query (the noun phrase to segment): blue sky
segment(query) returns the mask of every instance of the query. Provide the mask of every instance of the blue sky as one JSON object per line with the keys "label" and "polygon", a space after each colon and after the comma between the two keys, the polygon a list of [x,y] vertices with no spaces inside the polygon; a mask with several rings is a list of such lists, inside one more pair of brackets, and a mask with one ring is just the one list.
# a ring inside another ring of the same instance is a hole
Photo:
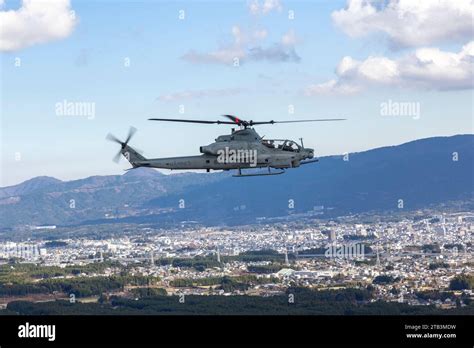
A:
{"label": "blue sky", "polygon": [[[412,31],[412,36],[403,35],[396,12],[403,9],[397,0],[387,1],[387,7],[356,1],[279,1],[275,0],[219,2],[215,1],[56,1],[53,10],[49,0],[38,10],[27,1],[5,1],[0,19],[7,19],[0,34],[1,64],[1,138],[2,172],[0,186],[12,185],[38,175],[47,175],[66,180],[93,175],[119,174],[129,165],[123,160],[118,165],[110,160],[118,149],[116,144],[104,140],[108,131],[123,139],[131,124],[139,129],[131,144],[142,150],[147,158],[198,154],[199,146],[209,144],[216,136],[230,132],[227,126],[215,126],[155,123],[145,120],[150,117],[178,117],[215,120],[227,112],[247,119],[266,120],[345,117],[345,122],[263,126],[257,130],[268,138],[304,138],[306,146],[315,148],[318,156],[358,151],[427,137],[473,132],[473,107],[472,76],[474,56],[472,41],[472,23],[463,27],[464,18],[449,18],[461,12],[455,8],[413,8],[414,20],[404,23],[404,28],[417,28],[425,10],[441,23],[424,23],[443,30]],[[80,115],[66,116],[56,114],[56,104],[65,101],[94,103],[95,116]],[[421,115],[381,115],[381,104],[388,101],[418,103]],[[45,12],[57,21],[40,22],[25,21],[20,10],[38,16]],[[71,10],[76,14],[71,19],[63,19]],[[179,19],[180,10],[185,10],[185,19]],[[235,57],[239,58],[239,66],[232,65]],[[288,114],[289,105],[293,105],[295,112]],[[184,114],[179,113],[179,105],[184,105]],[[294,11],[294,19],[289,19],[289,11]],[[128,58],[130,66],[123,65]]]}

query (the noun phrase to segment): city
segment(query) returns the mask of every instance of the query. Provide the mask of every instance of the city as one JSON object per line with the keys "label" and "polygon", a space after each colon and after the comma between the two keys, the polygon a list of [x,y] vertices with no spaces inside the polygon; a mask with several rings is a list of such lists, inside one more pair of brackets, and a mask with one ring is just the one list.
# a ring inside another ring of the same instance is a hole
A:
{"label": "city", "polygon": [[[298,222],[293,218],[287,221],[235,227],[202,227],[184,223],[180,228],[164,230],[141,225],[130,225],[123,229],[131,231],[126,235],[107,238],[64,238],[57,240],[4,241],[0,245],[0,256],[4,266],[14,270],[16,265],[33,264],[45,268],[70,268],[98,264],[104,265],[94,272],[52,275],[47,273],[44,278],[36,277],[33,282],[57,279],[74,279],[118,276],[126,271],[127,275],[144,277],[142,284],[128,284],[89,296],[55,291],[49,294],[26,294],[24,299],[44,301],[75,298],[79,301],[96,302],[103,296],[119,296],[139,299],[137,289],[160,289],[162,294],[182,296],[193,295],[234,295],[265,296],[282,295],[291,287],[303,287],[315,290],[334,290],[350,288],[370,288],[373,293],[371,301],[397,302],[412,305],[432,305],[444,309],[464,307],[472,301],[472,286],[455,288],[453,280],[467,275],[471,282],[474,268],[472,237],[474,233],[474,214],[470,212],[444,213],[432,211],[414,213],[388,219],[382,215],[373,217],[371,222],[361,223],[364,219],[359,216],[348,216],[330,220],[308,218]],[[2,284],[3,294],[0,300],[4,309],[11,300],[21,300],[21,296],[5,296],[9,284]],[[35,229],[49,231],[56,230],[55,226],[40,226]],[[236,282],[236,286],[223,286],[223,278]],[[444,292],[443,296],[433,296],[433,292]]]}

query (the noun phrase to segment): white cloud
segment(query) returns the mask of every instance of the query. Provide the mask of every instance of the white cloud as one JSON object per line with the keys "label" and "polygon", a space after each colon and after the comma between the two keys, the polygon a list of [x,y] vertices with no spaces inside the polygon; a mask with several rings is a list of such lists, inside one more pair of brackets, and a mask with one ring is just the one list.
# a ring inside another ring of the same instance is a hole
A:
{"label": "white cloud", "polygon": [[296,52],[293,46],[287,47],[281,44],[277,43],[271,46],[264,48],[260,46],[254,47],[250,49],[247,58],[251,60],[259,61],[282,62],[298,62],[302,59]]}
{"label": "white cloud", "polygon": [[299,62],[301,59],[295,51],[294,44],[296,41],[296,35],[291,31],[282,38],[282,42],[277,43],[267,46],[261,45],[268,35],[268,32],[264,29],[254,31],[250,33],[242,30],[237,26],[233,26],[231,30],[233,37],[233,42],[214,51],[202,53],[192,50],[183,55],[181,59],[194,63],[222,64],[227,65],[233,65],[237,58],[240,64],[251,61],[288,62]]}
{"label": "white cloud", "polygon": [[353,66],[349,68],[340,76],[364,80],[371,82],[385,84],[394,82],[400,74],[397,62],[384,57],[370,57],[361,62],[353,62]]}
{"label": "white cloud", "polygon": [[268,35],[268,33],[266,29],[262,29],[260,30],[255,30],[253,34],[253,37],[257,40],[264,40]]}
{"label": "white cloud", "polygon": [[369,57],[361,62],[350,57],[344,57],[338,65],[336,69],[337,78],[324,83],[309,85],[305,91],[305,95],[332,94],[351,94],[371,86],[384,86],[415,87],[441,90],[466,89],[474,87],[474,40],[467,44],[457,53],[443,51],[437,48],[420,48],[409,54],[394,60],[384,57]]}
{"label": "white cloud", "polygon": [[201,53],[194,50],[191,50],[182,56],[181,58],[192,63],[223,64],[229,65],[233,63],[236,58],[240,60],[246,56],[246,52],[243,46],[246,40],[241,29],[237,26],[233,26],[231,30],[233,37],[233,43],[229,45],[223,46],[216,50],[211,52]]}
{"label": "white cloud", "polygon": [[386,33],[394,47],[414,47],[433,44],[439,42],[458,40],[458,42],[464,42],[473,36],[473,24],[474,0],[390,0],[383,2],[376,0],[348,0],[347,7],[332,13],[333,22],[347,34],[352,37],[359,37],[378,32]]}
{"label": "white cloud", "polygon": [[298,37],[296,35],[294,30],[292,29],[287,32],[287,33],[283,35],[281,40],[282,44],[288,46],[292,46],[296,45],[300,41]]}
{"label": "white cloud", "polygon": [[194,90],[184,91],[161,95],[157,99],[160,101],[171,101],[191,99],[197,98],[208,97],[214,97],[231,96],[240,94],[244,93],[247,89],[239,88],[228,88],[226,89],[214,89]]}
{"label": "white cloud", "polygon": [[335,94],[340,95],[347,95],[354,94],[360,91],[360,87],[358,86],[352,85],[348,83],[340,83],[334,79],[333,79],[326,82],[318,84],[312,84],[306,88],[304,94],[308,96],[323,95],[331,95]]}
{"label": "white cloud", "polygon": [[231,30],[234,40],[234,45],[246,45],[261,41],[266,39],[268,35],[267,29],[257,29],[252,32],[243,30],[238,26],[234,25]]}
{"label": "white cloud", "polygon": [[238,45],[242,44],[244,40],[243,34],[240,28],[240,27],[234,25],[231,30],[234,37],[235,44]]}
{"label": "white cloud", "polygon": [[233,63],[235,58],[242,59],[247,54],[241,48],[235,47],[231,47],[229,48],[223,48],[212,52],[206,53],[202,53],[192,50],[183,55],[182,59],[192,63],[209,64],[213,64],[212,63],[229,65]]}
{"label": "white cloud", "polygon": [[466,89],[474,87],[474,41],[464,45],[459,53],[446,52],[436,48],[420,48],[413,54],[399,60],[400,73],[401,77],[408,81],[413,81],[426,87],[430,87],[443,90],[450,89]]}
{"label": "white cloud", "polygon": [[249,4],[249,10],[252,15],[265,15],[273,11],[277,11],[281,13],[282,7],[280,0],[265,0],[261,1],[257,0],[252,0]]}
{"label": "white cloud", "polygon": [[0,11],[0,51],[15,51],[33,45],[64,38],[70,35],[77,21],[72,14],[69,0],[23,0],[20,9],[14,10]]}

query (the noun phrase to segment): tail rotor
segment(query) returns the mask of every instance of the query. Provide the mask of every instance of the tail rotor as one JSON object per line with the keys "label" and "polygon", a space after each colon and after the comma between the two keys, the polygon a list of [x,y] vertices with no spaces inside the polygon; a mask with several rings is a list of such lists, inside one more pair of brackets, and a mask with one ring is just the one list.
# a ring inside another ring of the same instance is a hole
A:
{"label": "tail rotor", "polygon": [[123,142],[112,134],[110,132],[106,137],[106,139],[117,143],[121,145],[121,148],[117,154],[113,157],[113,161],[117,163],[120,159],[122,152],[127,146],[129,142],[137,130],[135,127],[130,127],[129,130],[126,140]]}

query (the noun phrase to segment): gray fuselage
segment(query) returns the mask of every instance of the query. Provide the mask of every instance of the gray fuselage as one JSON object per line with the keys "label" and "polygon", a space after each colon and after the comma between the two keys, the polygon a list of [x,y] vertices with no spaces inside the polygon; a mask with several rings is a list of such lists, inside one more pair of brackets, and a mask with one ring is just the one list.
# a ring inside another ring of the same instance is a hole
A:
{"label": "gray fuselage", "polygon": [[[223,170],[253,168],[269,167],[276,168],[285,168],[298,167],[303,160],[313,158],[314,154],[312,149],[305,148],[290,140],[263,140],[253,128],[247,128],[236,131],[232,131],[232,134],[219,136],[214,143],[200,147],[201,155],[148,159],[136,153],[134,149],[127,145],[122,151],[124,155],[134,167],[147,167],[169,169],[192,169]],[[282,144],[277,145],[278,141]]]}

